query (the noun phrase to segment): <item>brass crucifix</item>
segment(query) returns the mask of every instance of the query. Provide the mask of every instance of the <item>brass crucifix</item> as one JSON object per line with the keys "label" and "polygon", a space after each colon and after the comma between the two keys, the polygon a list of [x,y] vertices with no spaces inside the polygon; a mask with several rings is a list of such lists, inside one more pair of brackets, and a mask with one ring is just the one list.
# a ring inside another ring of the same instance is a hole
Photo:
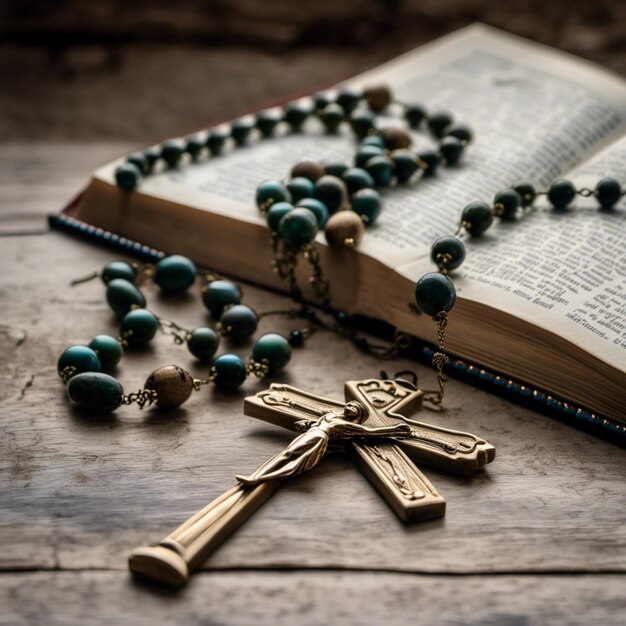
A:
{"label": "brass crucifix", "polygon": [[188,579],[189,571],[198,565],[230,534],[270,497],[284,479],[307,471],[319,463],[329,447],[337,444],[350,453],[361,469],[401,519],[406,522],[437,518],[445,515],[445,500],[412,461],[468,476],[495,458],[495,448],[482,439],[468,433],[446,429],[409,419],[403,414],[421,406],[424,393],[406,380],[362,380],[345,383],[345,403],[312,394],[287,385],[272,384],[270,388],[244,400],[244,414],[302,433],[290,444],[249,476],[237,476],[237,484],[192,517],[156,546],[144,547],[133,551],[128,565],[133,572],[174,586],[182,586]]}

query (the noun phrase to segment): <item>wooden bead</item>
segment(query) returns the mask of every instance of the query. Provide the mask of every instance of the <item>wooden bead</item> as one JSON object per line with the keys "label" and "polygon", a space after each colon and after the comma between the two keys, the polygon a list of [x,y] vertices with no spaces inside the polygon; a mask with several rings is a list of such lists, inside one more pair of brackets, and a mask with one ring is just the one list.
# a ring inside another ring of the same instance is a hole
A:
{"label": "wooden bead", "polygon": [[177,366],[172,365],[160,367],[149,375],[144,386],[147,389],[156,391],[157,397],[156,404],[162,408],[174,408],[183,404],[190,396],[193,390],[193,380],[191,376],[188,372]]}
{"label": "wooden bead", "polygon": [[353,248],[358,246],[362,239],[365,233],[365,227],[361,218],[354,212],[350,210],[344,210],[335,214],[329,219],[325,229],[325,236],[330,246],[337,249],[347,247]]}
{"label": "wooden bead", "polygon": [[364,93],[368,106],[375,112],[382,112],[392,101],[392,94],[389,88],[383,85],[380,85],[367,88]]}
{"label": "wooden bead", "polygon": [[390,127],[382,130],[381,134],[385,143],[386,148],[391,151],[401,149],[405,149],[411,146],[412,140],[411,135],[403,129]]}
{"label": "wooden bead", "polygon": [[291,171],[291,178],[302,177],[306,178],[314,182],[321,178],[325,173],[324,167],[319,163],[311,160],[305,159],[296,164]]}

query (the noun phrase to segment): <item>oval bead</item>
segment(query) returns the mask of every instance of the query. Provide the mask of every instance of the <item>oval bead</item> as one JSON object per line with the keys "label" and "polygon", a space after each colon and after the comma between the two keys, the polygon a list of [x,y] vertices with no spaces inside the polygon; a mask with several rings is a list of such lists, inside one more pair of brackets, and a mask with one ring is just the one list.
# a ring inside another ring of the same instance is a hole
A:
{"label": "oval bead", "polygon": [[287,244],[295,248],[299,248],[304,245],[312,242],[317,234],[318,230],[317,220],[314,213],[309,209],[302,207],[298,207],[283,217],[279,225],[279,231],[280,235]]}
{"label": "oval bead", "polygon": [[430,149],[425,149],[417,152],[416,156],[423,162],[424,162],[427,168],[423,171],[425,176],[434,176],[440,163],[440,157],[438,153],[434,150]]}
{"label": "oval bead", "polygon": [[564,210],[573,200],[576,194],[575,188],[572,182],[564,179],[560,179],[551,184],[547,193],[548,200],[556,210]]}
{"label": "oval bead", "polygon": [[277,202],[291,202],[291,196],[287,188],[279,181],[270,181],[263,181],[257,188],[256,193],[256,203],[258,208],[263,211],[267,210],[273,204]]}
{"label": "oval bead", "polygon": [[374,180],[368,172],[361,168],[350,168],[343,173],[342,177],[341,177],[347,188],[349,194],[352,194],[362,189],[375,187]]}
{"label": "oval bead", "polygon": [[331,103],[331,99],[328,93],[324,92],[318,92],[313,95],[314,108],[318,113]]}
{"label": "oval bead", "polygon": [[382,210],[382,199],[379,193],[373,189],[362,189],[355,193],[352,198],[352,209],[362,220],[367,226],[374,224],[378,218]]}
{"label": "oval bead", "polygon": [[162,259],[156,264],[154,278],[155,283],[164,291],[170,293],[179,293],[184,291],[194,284],[196,279],[197,269],[195,264],[189,258],[179,255],[173,255]]}
{"label": "oval bead", "polygon": [[190,334],[187,340],[187,345],[188,349],[192,355],[201,360],[210,360],[214,355],[219,345],[219,337],[213,329],[206,327],[201,327],[193,330]]}
{"label": "oval bead", "polygon": [[617,179],[609,177],[601,180],[597,183],[594,193],[598,202],[603,209],[610,209],[618,202],[622,194],[621,185]]}
{"label": "oval bead", "polygon": [[337,104],[339,104],[348,115],[355,110],[363,96],[363,92],[352,88],[343,88],[338,92],[336,99]]}
{"label": "oval bead", "polygon": [[121,322],[120,329],[120,336],[130,347],[142,347],[148,344],[154,337],[158,329],[158,321],[155,315],[149,311],[145,309],[138,308],[131,311],[125,315]]}
{"label": "oval bead", "polygon": [[154,146],[144,149],[143,154],[146,160],[147,166],[147,174],[152,173],[156,164],[161,157],[161,151],[159,146]]}
{"label": "oval bead", "polygon": [[89,347],[97,354],[103,370],[112,370],[119,362],[123,355],[123,351],[122,347],[115,337],[107,335],[99,335],[90,340]]}
{"label": "oval bead", "polygon": [[367,146],[374,146],[384,150],[385,146],[385,143],[383,139],[380,135],[376,134],[377,135],[371,135],[363,139],[359,144],[359,148]]}
{"label": "oval bead", "polygon": [[437,111],[429,114],[427,123],[429,131],[436,137],[439,138],[445,135],[447,129],[453,124],[453,117],[448,111]]}
{"label": "oval bead", "polygon": [[290,126],[293,131],[300,131],[305,122],[313,112],[309,106],[300,102],[293,102],[286,105],[284,110],[283,117],[284,121]]}
{"label": "oval bead", "polygon": [[137,152],[127,155],[126,162],[135,165],[140,171],[143,176],[149,173],[149,164],[147,158],[143,152]]}
{"label": "oval bead", "polygon": [[256,114],[255,123],[263,138],[268,138],[272,136],[277,125],[282,121],[282,117],[277,112],[269,110],[265,110]]}
{"label": "oval bead", "polygon": [[307,198],[300,201],[296,206],[306,208],[314,213],[317,223],[319,229],[324,228],[329,218],[329,210],[323,202],[314,198]]}
{"label": "oval bead", "polygon": [[145,307],[146,301],[141,291],[132,283],[124,279],[117,278],[110,281],[107,286],[106,295],[106,299],[109,306],[118,317],[122,317],[130,311],[132,306]]}
{"label": "oval bead", "polygon": [[263,335],[255,342],[252,352],[252,359],[259,363],[267,362],[268,368],[268,375],[274,375],[285,367],[290,361],[292,354],[292,349],[288,340],[283,336],[277,333],[268,333]]}
{"label": "oval bead", "polygon": [[294,209],[294,205],[288,202],[277,202],[272,205],[267,212],[266,219],[268,227],[272,232],[278,231],[280,222],[284,216]]}
{"label": "oval bead", "polygon": [[352,129],[357,138],[362,139],[376,131],[375,130],[375,118],[372,112],[367,110],[357,110],[352,113],[349,118],[349,122]]}
{"label": "oval bead", "polygon": [[205,142],[200,136],[194,135],[186,139],[185,146],[185,152],[190,155],[193,161],[196,161],[200,156],[205,147]]}
{"label": "oval bead", "polygon": [[432,272],[424,275],[417,281],[415,289],[415,298],[417,306],[420,310],[428,315],[434,316],[441,311],[448,312],[453,308],[456,298],[456,293],[454,285],[450,279],[446,276],[436,272]]}
{"label": "oval bead", "polygon": [[81,408],[93,412],[109,412],[115,410],[121,405],[123,397],[123,389],[121,384],[113,377],[103,373],[90,372],[79,374],[70,379],[67,388],[67,392],[69,400]]}
{"label": "oval bead", "polygon": [[436,265],[441,266],[447,270],[453,270],[459,267],[464,261],[466,254],[465,247],[462,241],[456,237],[452,236],[444,236],[434,241],[431,250],[431,259]]}
{"label": "oval bead", "polygon": [[418,165],[414,154],[408,150],[395,150],[390,155],[394,168],[394,174],[399,184],[400,183],[404,183],[409,181],[414,175],[418,169]]}
{"label": "oval bead", "polygon": [[349,169],[349,165],[343,162],[338,161],[334,161],[325,164],[324,168],[325,174],[332,175],[332,176],[341,177],[346,170]]}
{"label": "oval bead", "polygon": [[372,158],[376,156],[384,156],[384,149],[375,145],[363,145],[358,148],[355,157],[355,167],[359,168],[364,169],[367,162]]}
{"label": "oval bead", "polygon": [[466,144],[471,142],[473,138],[473,134],[471,130],[468,126],[460,124],[455,124],[448,128],[445,132],[446,136],[456,137],[458,139],[462,142]]}
{"label": "oval bead", "polygon": [[168,409],[178,407],[188,400],[193,390],[193,380],[190,374],[183,369],[175,365],[167,365],[159,368],[151,373],[144,384],[144,388],[150,390],[155,391],[157,396],[156,403],[158,407]]}
{"label": "oval bead", "polygon": [[528,182],[521,182],[512,187],[520,197],[522,206],[525,207],[532,205],[536,197],[537,193],[534,186]]}
{"label": "oval bead", "polygon": [[514,220],[517,215],[517,211],[521,204],[521,199],[518,193],[512,189],[506,189],[497,193],[494,198],[494,202],[493,213],[497,216],[504,220]]}
{"label": "oval bead", "polygon": [[371,110],[379,113],[385,110],[392,101],[393,99],[391,90],[385,85],[379,85],[366,88],[364,94],[365,99]]}
{"label": "oval bead", "polygon": [[117,186],[121,189],[126,191],[130,191],[136,188],[140,183],[142,179],[142,174],[140,169],[133,163],[125,163],[125,164],[118,166],[115,171],[115,178]]}
{"label": "oval bead", "polygon": [[392,150],[406,149],[411,146],[412,140],[410,133],[401,128],[389,127],[382,130],[380,134],[384,142],[385,147],[389,150],[394,151]]}
{"label": "oval bead", "polygon": [[287,188],[291,197],[291,202],[295,204],[299,201],[313,196],[314,186],[312,181],[303,177],[296,177],[296,178],[289,180],[286,185]]}
{"label": "oval bead", "polygon": [[365,165],[365,169],[372,177],[377,187],[384,187],[390,184],[393,174],[394,167],[392,160],[385,156],[376,156],[369,159]]}
{"label": "oval bead", "polygon": [[185,152],[185,146],[184,142],[178,139],[168,139],[163,142],[160,147],[161,151],[161,157],[165,162],[169,168],[174,168],[178,166]]}
{"label": "oval bead", "polygon": [[127,280],[129,282],[134,283],[136,276],[136,271],[130,264],[124,261],[113,261],[106,264],[102,270],[100,276],[102,281],[107,284],[112,280],[119,278]]}
{"label": "oval bead", "polygon": [[240,118],[232,121],[230,128],[230,133],[236,145],[240,147],[246,145],[254,128],[254,123],[252,120],[245,118]]}
{"label": "oval bead", "polygon": [[222,153],[228,138],[228,134],[226,130],[222,128],[216,128],[211,130],[206,140],[206,145],[211,155],[216,156]]}
{"label": "oval bead", "polygon": [[489,228],[493,221],[492,209],[489,205],[483,202],[474,202],[464,207],[461,218],[461,223],[468,233],[473,236],[479,236]]}
{"label": "oval bead", "polygon": [[293,329],[295,330],[290,331],[289,339],[289,343],[292,347],[296,348],[301,347],[304,343],[304,335],[301,330],[297,329]]}
{"label": "oval bead", "polygon": [[230,280],[216,280],[209,283],[202,291],[202,299],[205,306],[214,318],[221,317],[224,307],[231,305],[235,305],[241,303],[241,292],[238,286]]}
{"label": "oval bead", "polygon": [[213,381],[217,388],[223,391],[233,391],[240,387],[245,381],[248,374],[246,364],[239,356],[232,354],[225,354],[217,358],[211,369],[214,379]]}
{"label": "oval bead", "polygon": [[339,177],[325,175],[316,181],[314,189],[314,198],[324,203],[330,213],[334,213],[342,208],[347,204],[348,198],[348,191],[344,182]]}
{"label": "oval bead", "polygon": [[445,136],[440,143],[440,152],[447,165],[454,165],[458,163],[464,151],[464,144],[458,138],[451,136]]}
{"label": "oval bead", "polygon": [[315,182],[325,174],[324,167],[318,162],[308,159],[303,159],[295,165],[293,167],[290,174],[291,178],[303,177]]}
{"label": "oval bead", "polygon": [[426,117],[427,113],[425,108],[419,104],[409,104],[404,106],[404,116],[408,123],[412,128],[418,128]]}
{"label": "oval bead", "polygon": [[320,118],[327,132],[331,134],[336,133],[339,127],[344,120],[346,115],[346,113],[342,107],[335,103],[331,103],[322,110],[320,114]]}
{"label": "oval bead", "polygon": [[101,363],[95,351],[87,346],[74,345],[68,348],[62,353],[57,362],[57,371],[61,376],[65,368],[74,368],[74,374],[89,372],[99,372],[101,369]]}
{"label": "oval bead", "polygon": [[365,231],[365,227],[362,218],[352,210],[338,211],[329,219],[325,229],[325,236],[328,243],[331,247],[337,249],[357,247],[363,238]]}
{"label": "oval bead", "polygon": [[256,331],[258,320],[256,313],[248,306],[239,304],[232,306],[224,311],[220,319],[220,334],[231,339],[234,342],[242,342],[246,340]]}

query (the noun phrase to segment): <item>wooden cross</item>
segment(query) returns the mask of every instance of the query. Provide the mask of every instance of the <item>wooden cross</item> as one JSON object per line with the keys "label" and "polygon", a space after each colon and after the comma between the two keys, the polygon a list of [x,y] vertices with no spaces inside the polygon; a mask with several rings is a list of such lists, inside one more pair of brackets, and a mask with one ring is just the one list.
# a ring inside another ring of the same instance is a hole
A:
{"label": "wooden cross", "polygon": [[[361,435],[338,439],[399,517],[405,522],[431,519],[445,515],[445,500],[413,462],[468,476],[495,458],[495,448],[485,441],[471,434],[442,428],[409,419],[405,414],[421,406],[424,393],[407,381],[370,379],[359,381],[350,381],[345,384],[345,403],[312,394],[287,385],[272,384],[270,388],[244,400],[244,413],[282,427],[302,432],[323,422],[326,416],[333,423],[342,416],[349,405],[358,405],[365,413]],[[129,560],[129,567],[134,572],[174,586],[181,586],[188,580],[189,572],[268,499],[278,487],[282,479],[246,484],[247,479],[238,476],[239,483],[192,517],[156,546],[140,548],[134,551]],[[293,451],[289,448],[273,458],[283,461],[293,458]],[[402,438],[390,438],[393,431]]]}

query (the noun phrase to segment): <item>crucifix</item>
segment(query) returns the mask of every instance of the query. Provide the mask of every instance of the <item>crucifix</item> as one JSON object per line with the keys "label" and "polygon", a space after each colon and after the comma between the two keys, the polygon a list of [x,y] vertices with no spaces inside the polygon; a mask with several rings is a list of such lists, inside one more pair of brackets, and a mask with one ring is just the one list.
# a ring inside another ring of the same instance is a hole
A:
{"label": "crucifix", "polygon": [[230,534],[256,511],[274,492],[283,480],[309,470],[319,463],[328,449],[342,449],[348,453],[400,518],[406,522],[433,519],[445,515],[445,500],[414,463],[425,465],[469,476],[495,458],[495,447],[473,434],[446,429],[411,419],[404,415],[421,406],[425,393],[404,379],[389,380],[368,379],[345,383],[345,402],[325,398],[284,384],[272,384],[269,389],[244,399],[244,414],[300,433],[284,450],[273,457],[249,476],[237,476],[237,484],[193,516],[157,545],[139,548],[130,555],[129,566],[133,572],[173,586],[182,586],[188,579],[190,570],[197,566]]}

